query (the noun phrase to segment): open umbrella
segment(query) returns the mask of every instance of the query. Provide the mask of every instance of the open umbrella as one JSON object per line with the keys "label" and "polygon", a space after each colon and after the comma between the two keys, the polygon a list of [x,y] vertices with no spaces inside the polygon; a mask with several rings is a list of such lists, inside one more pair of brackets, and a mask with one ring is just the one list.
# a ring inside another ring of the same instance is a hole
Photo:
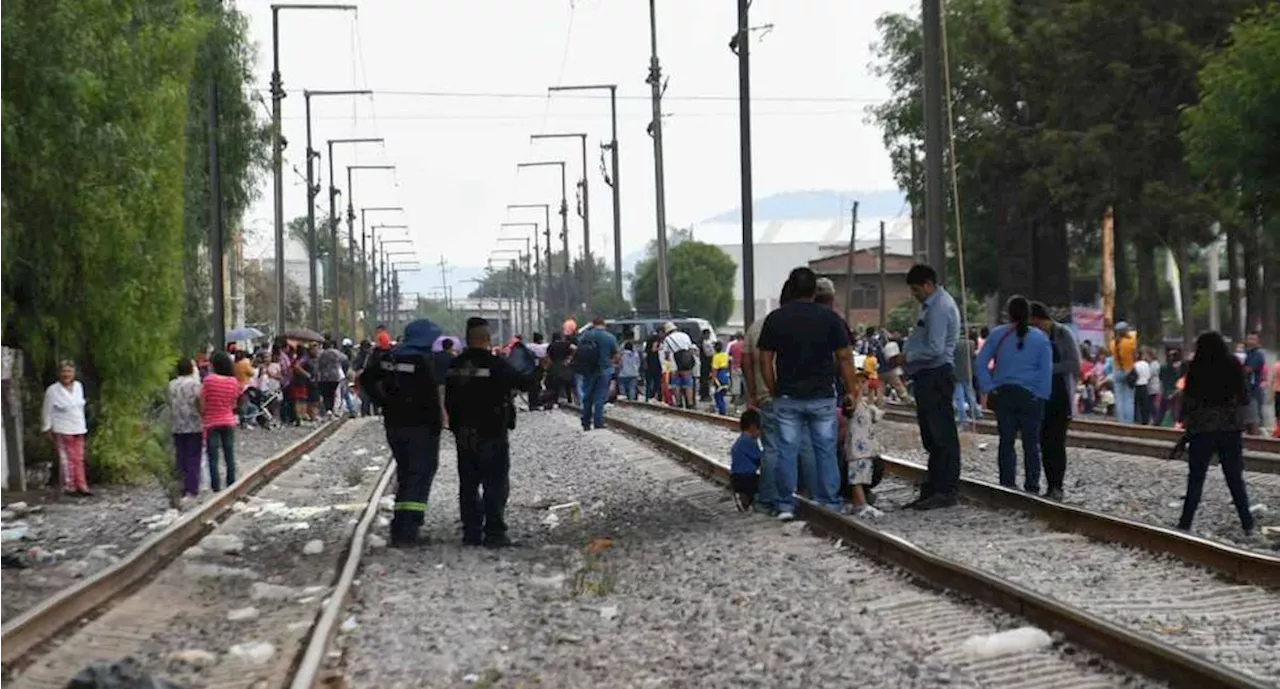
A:
{"label": "open umbrella", "polygon": [[315,342],[323,342],[325,338],[320,334],[310,329],[304,328],[288,329],[283,332],[283,336],[287,339],[292,340]]}
{"label": "open umbrella", "polygon": [[251,340],[263,337],[263,333],[258,329],[251,327],[244,327],[230,330],[225,333],[225,342],[237,342]]}
{"label": "open umbrella", "polygon": [[460,350],[462,343],[460,339],[451,335],[442,335],[434,341],[432,349],[435,353],[443,350],[443,345],[444,341],[448,340],[452,342],[455,351]]}

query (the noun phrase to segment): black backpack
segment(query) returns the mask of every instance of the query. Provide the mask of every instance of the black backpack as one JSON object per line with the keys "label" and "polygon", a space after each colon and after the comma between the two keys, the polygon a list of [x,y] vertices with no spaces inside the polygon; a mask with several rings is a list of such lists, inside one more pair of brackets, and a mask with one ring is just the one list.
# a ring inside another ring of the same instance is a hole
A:
{"label": "black backpack", "polygon": [[677,371],[691,371],[695,365],[695,358],[691,351],[687,349],[677,350],[674,354],[674,361]]}
{"label": "black backpack", "polygon": [[597,373],[600,369],[600,349],[592,337],[581,337],[572,358],[572,367],[575,373],[582,375],[591,375]]}

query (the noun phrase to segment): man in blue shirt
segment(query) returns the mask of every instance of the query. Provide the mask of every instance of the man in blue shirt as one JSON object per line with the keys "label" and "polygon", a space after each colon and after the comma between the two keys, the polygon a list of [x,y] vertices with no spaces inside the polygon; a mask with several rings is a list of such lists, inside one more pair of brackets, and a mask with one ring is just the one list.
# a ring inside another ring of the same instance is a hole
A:
{"label": "man in blue shirt", "polygon": [[573,367],[582,380],[581,411],[581,421],[584,430],[604,428],[604,406],[608,397],[609,384],[620,353],[616,338],[607,330],[604,318],[597,316],[592,323],[592,327],[579,334],[577,349],[574,354]]}
{"label": "man in blue shirt", "polygon": [[960,315],[954,299],[937,281],[936,271],[928,265],[918,263],[909,270],[906,280],[913,296],[922,304],[921,312],[905,343],[901,362],[890,362],[890,366],[902,365],[907,376],[913,379],[918,421],[923,445],[929,455],[927,480],[922,484],[919,498],[908,504],[908,508],[929,510],[954,505],[961,464],[960,449],[953,402],[955,386],[954,355],[960,332]]}

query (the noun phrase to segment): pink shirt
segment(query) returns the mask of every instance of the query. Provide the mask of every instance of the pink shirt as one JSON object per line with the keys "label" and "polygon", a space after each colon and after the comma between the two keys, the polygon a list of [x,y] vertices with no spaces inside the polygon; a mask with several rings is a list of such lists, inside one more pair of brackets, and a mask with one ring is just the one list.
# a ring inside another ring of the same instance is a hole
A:
{"label": "pink shirt", "polygon": [[742,349],[742,342],[739,340],[735,340],[728,345],[727,352],[730,362],[730,368],[736,370],[741,369]]}
{"label": "pink shirt", "polygon": [[1273,391],[1280,393],[1280,361],[1278,361],[1273,365],[1272,378],[1272,385]]}
{"label": "pink shirt", "polygon": [[242,389],[238,381],[235,377],[211,374],[203,380],[201,395],[203,402],[203,409],[202,420],[205,429],[230,426],[234,427],[237,423],[235,408]]}

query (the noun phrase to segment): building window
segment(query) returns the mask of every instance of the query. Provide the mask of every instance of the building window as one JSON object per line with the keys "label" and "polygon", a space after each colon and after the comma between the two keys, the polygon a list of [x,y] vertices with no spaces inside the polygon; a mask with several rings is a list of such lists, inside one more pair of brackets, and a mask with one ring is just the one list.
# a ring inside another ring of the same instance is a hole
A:
{"label": "building window", "polygon": [[851,309],[878,309],[880,304],[879,301],[879,287],[874,284],[860,283],[855,285],[852,294],[852,300]]}

